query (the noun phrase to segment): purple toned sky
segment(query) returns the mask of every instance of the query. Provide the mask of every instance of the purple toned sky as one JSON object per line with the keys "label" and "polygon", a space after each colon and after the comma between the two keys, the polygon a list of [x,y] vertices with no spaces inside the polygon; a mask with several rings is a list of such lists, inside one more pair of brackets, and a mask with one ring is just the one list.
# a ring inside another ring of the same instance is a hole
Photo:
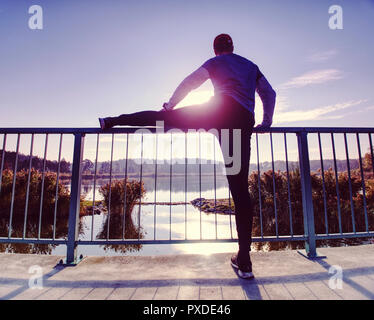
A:
{"label": "purple toned sky", "polygon": [[[374,28],[374,1],[222,1],[196,0],[186,1],[110,1],[2,0],[0,4],[0,54],[1,74],[0,81],[1,127],[45,126],[78,127],[97,127],[97,117],[149,109],[157,110],[169,97],[181,80],[213,55],[212,40],[218,34],[224,32],[232,35],[237,53],[250,59],[256,63],[277,91],[278,95],[274,125],[281,126],[372,126],[374,113],[373,67],[374,46],[371,33]],[[28,7],[38,3],[43,8],[44,30],[28,29]],[[340,4],[343,9],[343,30],[329,30],[329,5]],[[188,101],[198,102],[211,94],[211,83],[205,83]],[[261,113],[261,104],[257,104],[257,121]]]}

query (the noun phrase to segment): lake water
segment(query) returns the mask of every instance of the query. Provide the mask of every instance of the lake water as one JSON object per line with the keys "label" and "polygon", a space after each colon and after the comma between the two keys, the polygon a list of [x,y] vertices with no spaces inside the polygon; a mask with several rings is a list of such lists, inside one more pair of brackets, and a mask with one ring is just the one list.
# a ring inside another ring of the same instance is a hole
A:
{"label": "lake water", "polygon": [[[185,193],[186,184],[184,176],[173,176],[170,184],[170,177],[158,177],[156,187],[154,178],[144,177],[143,180],[146,193],[141,202],[170,202],[185,202],[189,204],[177,205],[153,205],[142,204],[140,212],[140,226],[142,231],[143,239],[157,240],[180,239],[217,239],[237,238],[234,215],[206,214],[188,203],[192,200],[200,197],[207,198],[228,198],[229,192],[226,177],[217,175],[216,180],[216,192],[214,192],[214,176],[202,176],[200,181],[199,176],[187,176],[187,193]],[[208,254],[222,252],[233,252],[237,250],[237,242],[231,243],[218,242],[216,243],[143,245],[135,250],[131,251],[125,246],[78,245],[78,254],[99,256],[106,255],[147,255],[193,253]],[[99,239],[100,235],[107,226],[108,214],[102,213],[98,215],[81,217],[83,232],[79,237],[80,240],[86,240]],[[82,182],[82,192],[87,200],[93,200],[94,193],[92,180]],[[102,196],[99,191],[100,187],[110,181],[103,179],[97,181],[95,192],[95,200],[102,200]],[[138,230],[139,224],[138,216],[139,210],[138,205],[133,208],[132,217],[134,227]],[[58,246],[50,253],[64,255],[66,251],[66,246]],[[114,226],[110,223],[110,228]]]}
{"label": "lake water", "polygon": [[[159,255],[193,253],[202,254],[209,254],[223,252],[235,252],[237,249],[235,215],[209,214],[203,212],[191,205],[190,201],[200,197],[208,199],[228,199],[229,193],[226,177],[217,175],[215,182],[213,176],[208,176],[188,175],[187,180],[187,192],[185,192],[186,181],[184,176],[173,176],[171,180],[168,176],[158,177],[156,186],[153,177],[144,177],[143,181],[146,192],[141,206],[137,205],[133,209],[131,217],[126,215],[126,234],[125,239],[138,239],[138,234],[143,239],[155,240],[214,239],[233,239],[233,242],[198,243],[143,245],[132,246],[126,245],[78,245],[78,253],[85,256],[138,255]],[[108,222],[108,214],[102,212],[98,215],[80,217],[81,231],[78,239],[87,241],[106,239],[109,224],[110,239],[122,239],[123,226],[123,216],[112,213]],[[10,244],[0,244],[0,252],[31,253],[39,253],[61,255],[66,255],[66,246],[39,245],[12,243]],[[87,201],[92,201],[95,194],[95,200],[102,200],[102,196],[98,190],[110,180],[98,180],[94,191],[92,180],[82,181],[82,193]],[[23,210],[20,214],[13,217],[12,231],[15,237],[22,237],[24,222]],[[56,239],[63,239],[67,233],[67,216],[57,217],[56,232]],[[28,237],[37,237],[39,211],[36,217],[28,217],[27,224]],[[50,218],[43,216],[41,238],[51,238],[53,222]],[[0,223],[3,227],[0,231],[4,233],[0,236],[7,236],[7,224],[9,220],[5,217]],[[184,204],[172,205],[152,204],[155,202],[159,203],[180,202]],[[253,250],[264,250],[253,245]]]}

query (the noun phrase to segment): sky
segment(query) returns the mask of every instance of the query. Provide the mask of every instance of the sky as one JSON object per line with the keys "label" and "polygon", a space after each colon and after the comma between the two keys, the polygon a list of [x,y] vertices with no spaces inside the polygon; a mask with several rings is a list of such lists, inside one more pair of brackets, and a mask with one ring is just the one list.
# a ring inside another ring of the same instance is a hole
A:
{"label": "sky", "polygon": [[[255,62],[277,92],[277,100],[273,125],[285,127],[294,126],[372,127],[374,112],[374,66],[372,61],[374,54],[372,35],[374,28],[374,1],[322,0],[311,1],[267,0],[262,1],[192,0],[125,1],[115,0],[0,0],[0,106],[1,110],[0,127],[98,127],[97,118],[144,110],[159,110],[183,79],[214,55],[212,45],[214,37],[223,32],[232,36],[236,53]],[[180,106],[205,102],[214,92],[209,80],[183,101]],[[29,7],[36,4],[43,9],[43,30],[29,29]],[[333,5],[340,5],[343,11],[343,29],[329,29],[329,8]],[[256,123],[261,122],[262,106],[257,96],[256,110]]]}

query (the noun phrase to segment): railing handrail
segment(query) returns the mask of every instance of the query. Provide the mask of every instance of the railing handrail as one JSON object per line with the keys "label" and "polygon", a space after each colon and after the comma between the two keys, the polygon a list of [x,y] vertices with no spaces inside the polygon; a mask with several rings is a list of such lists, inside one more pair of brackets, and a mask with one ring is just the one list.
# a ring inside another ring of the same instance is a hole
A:
{"label": "railing handrail", "polygon": [[[127,127],[126,126],[103,130],[95,127],[63,127],[59,128],[53,127],[47,127],[43,128],[39,127],[10,127],[8,128],[4,127],[0,128],[0,134],[33,134],[31,133],[40,134],[58,134],[62,133],[67,134],[82,133],[80,134],[115,133],[133,133],[140,129],[147,129],[152,133],[156,132],[157,127],[153,126],[144,126],[134,127],[136,126]],[[265,129],[260,129],[254,128],[253,133],[267,133],[271,132],[276,133],[297,133],[301,132],[314,133],[374,133],[374,127],[272,127]],[[173,127],[166,127],[165,125],[164,130],[166,132],[171,129],[177,129]],[[180,128],[181,131],[186,132],[194,129],[184,129]]]}

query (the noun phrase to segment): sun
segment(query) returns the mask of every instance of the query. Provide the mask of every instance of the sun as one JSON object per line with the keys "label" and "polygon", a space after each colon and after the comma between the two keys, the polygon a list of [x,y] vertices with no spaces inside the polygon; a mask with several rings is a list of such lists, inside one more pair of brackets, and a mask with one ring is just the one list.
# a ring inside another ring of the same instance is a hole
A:
{"label": "sun", "polygon": [[209,101],[210,99],[213,95],[213,91],[211,90],[197,90],[189,93],[178,105],[178,107],[182,107],[192,105],[201,104]]}

